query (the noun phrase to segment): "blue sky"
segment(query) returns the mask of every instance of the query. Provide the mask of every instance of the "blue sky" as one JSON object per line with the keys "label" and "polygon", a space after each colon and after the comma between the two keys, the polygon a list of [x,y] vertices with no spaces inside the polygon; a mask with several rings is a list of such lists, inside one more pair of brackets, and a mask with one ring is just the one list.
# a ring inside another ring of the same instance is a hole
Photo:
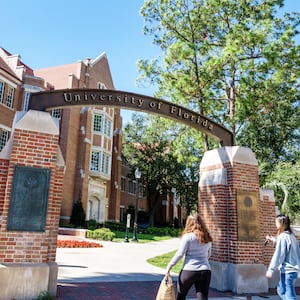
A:
{"label": "blue sky", "polygon": [[[154,87],[138,88],[135,82],[138,75],[136,64],[138,59],[150,59],[159,55],[159,49],[153,45],[150,37],[143,36],[143,18],[138,14],[144,0],[25,0],[9,0],[1,4],[1,12],[0,25],[1,29],[0,46],[13,54],[19,54],[25,64],[35,69],[70,63],[90,57],[92,60],[105,51],[108,58],[114,83],[116,89],[152,96]],[[300,0],[285,0],[287,11],[300,11]],[[125,110],[122,114],[126,122],[131,114]]]}

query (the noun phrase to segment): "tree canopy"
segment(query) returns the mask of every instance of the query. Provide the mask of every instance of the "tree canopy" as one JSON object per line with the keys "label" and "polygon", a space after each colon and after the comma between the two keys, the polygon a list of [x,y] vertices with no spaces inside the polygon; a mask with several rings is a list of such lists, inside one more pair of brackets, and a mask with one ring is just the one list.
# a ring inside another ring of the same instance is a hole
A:
{"label": "tree canopy", "polygon": [[[144,20],[144,33],[152,37],[153,41],[161,50],[161,57],[142,59],[138,62],[140,73],[139,84],[149,82],[158,88],[154,96],[183,105],[208,117],[223,125],[232,131],[237,145],[250,147],[254,152],[260,164],[264,166],[265,172],[261,175],[262,184],[271,182],[277,165],[283,161],[288,162],[295,169],[299,158],[299,97],[300,47],[297,41],[300,18],[299,12],[280,13],[284,6],[284,0],[145,0],[140,12]],[[174,136],[175,149],[178,161],[195,161],[195,151],[189,151],[193,146],[201,144],[198,149],[207,150],[217,146],[208,137],[168,120],[159,120],[159,127]]]}
{"label": "tree canopy", "polygon": [[142,175],[140,181],[145,188],[147,200],[150,210],[149,215],[150,223],[153,224],[153,218],[158,201],[162,200],[162,197],[172,193],[172,188],[176,188],[177,193],[181,195],[185,195],[183,205],[189,213],[194,209],[197,202],[198,160],[196,164],[192,161],[185,161],[177,157],[173,142],[175,136],[166,134],[166,131],[157,129],[157,121],[154,125],[151,117],[145,117],[138,114],[134,114],[132,123],[125,126],[123,138],[125,142],[123,146],[123,155],[127,160],[132,169],[139,168]]}

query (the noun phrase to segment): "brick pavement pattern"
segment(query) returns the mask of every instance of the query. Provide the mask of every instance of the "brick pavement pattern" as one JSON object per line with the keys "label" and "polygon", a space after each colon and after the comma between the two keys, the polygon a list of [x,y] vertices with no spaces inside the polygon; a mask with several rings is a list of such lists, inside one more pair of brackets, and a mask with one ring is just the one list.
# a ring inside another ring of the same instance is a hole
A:
{"label": "brick pavement pattern", "polygon": [[[86,283],[62,283],[58,284],[57,295],[57,300],[129,300],[154,300],[156,296],[160,283],[161,282],[145,281],[138,281],[134,282],[108,282]],[[208,297],[231,297],[233,293],[227,292],[221,292],[215,291],[211,289]],[[192,287],[189,294],[187,298],[196,298],[195,292]],[[174,284],[176,285],[176,281]]]}

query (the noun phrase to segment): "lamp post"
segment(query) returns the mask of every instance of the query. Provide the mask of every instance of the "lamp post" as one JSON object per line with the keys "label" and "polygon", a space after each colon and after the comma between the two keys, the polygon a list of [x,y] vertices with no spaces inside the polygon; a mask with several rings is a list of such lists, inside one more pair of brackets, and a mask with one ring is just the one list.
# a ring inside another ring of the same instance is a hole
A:
{"label": "lamp post", "polygon": [[135,213],[134,224],[133,237],[132,242],[138,242],[137,234],[138,224],[137,220],[138,216],[137,212],[138,208],[139,189],[139,180],[141,177],[141,173],[139,169],[138,168],[135,170],[136,186],[136,196]]}

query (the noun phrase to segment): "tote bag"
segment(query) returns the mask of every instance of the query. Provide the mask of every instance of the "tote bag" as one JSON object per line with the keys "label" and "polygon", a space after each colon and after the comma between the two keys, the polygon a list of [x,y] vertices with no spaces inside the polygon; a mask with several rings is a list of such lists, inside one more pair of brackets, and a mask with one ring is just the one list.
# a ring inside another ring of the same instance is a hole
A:
{"label": "tote bag", "polygon": [[162,280],[160,284],[156,298],[156,300],[175,300],[175,290],[171,276],[169,275],[170,276],[165,276]]}

